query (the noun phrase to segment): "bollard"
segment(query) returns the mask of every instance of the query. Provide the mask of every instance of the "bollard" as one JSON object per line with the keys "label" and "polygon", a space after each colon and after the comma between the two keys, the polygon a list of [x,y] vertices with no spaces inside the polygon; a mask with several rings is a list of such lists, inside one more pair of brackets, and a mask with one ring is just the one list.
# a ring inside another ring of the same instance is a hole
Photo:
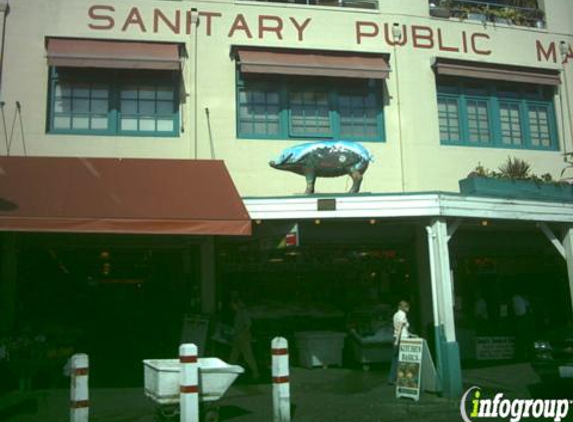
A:
{"label": "bollard", "polygon": [[197,347],[193,344],[182,344],[179,349],[180,363],[180,422],[199,422],[199,368],[197,354]]}
{"label": "bollard", "polygon": [[287,340],[281,337],[277,337],[272,340],[271,350],[272,354],[272,371],[273,393],[273,408],[274,422],[290,422],[291,418],[290,413],[290,393],[289,370],[288,344]]}
{"label": "bollard", "polygon": [[88,379],[88,368],[89,366],[88,355],[84,354],[76,354],[71,357],[71,386],[70,409],[70,418],[71,422],[88,422],[89,416],[89,402]]}

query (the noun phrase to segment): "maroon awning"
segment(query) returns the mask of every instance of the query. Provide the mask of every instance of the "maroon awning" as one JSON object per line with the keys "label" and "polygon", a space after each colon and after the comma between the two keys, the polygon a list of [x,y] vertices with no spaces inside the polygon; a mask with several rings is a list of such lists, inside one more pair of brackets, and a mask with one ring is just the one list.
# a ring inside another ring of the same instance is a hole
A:
{"label": "maroon awning", "polygon": [[105,68],[136,69],[175,70],[180,70],[179,44],[167,43],[155,43],[80,39],[48,38],[47,43],[47,57],[49,66],[72,67]]}
{"label": "maroon awning", "polygon": [[495,64],[454,59],[437,58],[434,67],[438,75],[463,77],[523,83],[527,83],[556,86],[561,83],[559,70],[518,66]]}
{"label": "maroon awning", "polygon": [[317,76],[384,79],[388,77],[390,70],[386,56],[378,54],[368,54],[349,52],[314,50],[267,49],[238,48],[237,52],[239,60],[240,71],[244,73],[280,74],[310,76]]}
{"label": "maroon awning", "polygon": [[0,231],[123,233],[210,235],[249,235],[251,231],[251,222],[247,211],[222,161],[204,160],[114,159],[59,158],[41,157],[28,158],[18,157],[0,158]]}

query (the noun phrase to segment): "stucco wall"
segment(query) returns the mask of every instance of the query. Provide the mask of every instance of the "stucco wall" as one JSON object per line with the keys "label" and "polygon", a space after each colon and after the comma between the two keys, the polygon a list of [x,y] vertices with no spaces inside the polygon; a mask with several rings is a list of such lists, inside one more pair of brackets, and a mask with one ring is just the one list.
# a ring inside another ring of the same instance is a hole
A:
{"label": "stucco wall", "polygon": [[[301,193],[304,189],[304,180],[299,176],[271,169],[266,163],[284,148],[297,143],[289,141],[237,139],[235,127],[235,64],[230,55],[232,45],[273,46],[389,53],[392,72],[387,82],[388,104],[385,108],[386,143],[364,143],[377,159],[366,174],[362,191],[383,192],[443,190],[457,191],[457,182],[479,163],[496,168],[509,154],[529,160],[537,173],[549,172],[557,177],[563,167],[563,152],[573,150],[571,114],[563,90],[568,87],[569,101],[573,101],[573,50],[564,64],[559,52],[559,42],[573,43],[573,3],[568,0],[546,1],[548,29],[538,29],[429,18],[427,0],[380,0],[380,11],[370,11],[310,6],[236,1],[151,1],[19,0],[9,2],[9,12],[6,17],[1,90],[8,136],[12,138],[11,154],[27,155],[118,157],[195,158],[211,158],[205,107],[209,111],[215,159],[224,159],[242,196],[263,196]],[[189,56],[182,71],[188,96],[181,109],[185,131],[175,138],[106,137],[46,134],[48,68],[46,63],[45,38],[51,36],[184,42]],[[436,56],[558,69],[563,68],[567,79],[555,99],[560,147],[560,151],[532,151],[444,146],[439,143],[435,79],[431,64]],[[172,19],[179,10],[182,19],[180,33],[176,34],[161,22],[154,32],[153,15],[155,7]],[[404,46],[392,47],[386,38],[384,24],[390,29],[394,22],[404,26],[407,41]],[[317,192],[341,192],[348,189],[350,181],[344,178],[318,180]],[[198,33],[187,34],[186,15],[193,7],[201,13]],[[270,26],[279,17],[283,23],[282,40],[272,31],[259,32],[259,21]],[[243,15],[251,34],[236,27],[237,15]],[[197,146],[194,145],[194,98],[197,94]],[[127,19],[138,20],[132,7],[136,7],[143,23],[125,24]],[[15,105],[16,100],[21,104],[22,132]],[[305,30],[297,30],[292,18],[300,25],[310,18]],[[539,44],[549,53],[549,59],[540,54]],[[206,12],[220,13],[209,21]],[[0,142],[0,153],[6,153],[5,142]],[[555,48],[555,56],[550,55],[552,44]],[[4,129],[0,127],[0,138],[4,138]],[[193,73],[195,57],[198,71]]]}

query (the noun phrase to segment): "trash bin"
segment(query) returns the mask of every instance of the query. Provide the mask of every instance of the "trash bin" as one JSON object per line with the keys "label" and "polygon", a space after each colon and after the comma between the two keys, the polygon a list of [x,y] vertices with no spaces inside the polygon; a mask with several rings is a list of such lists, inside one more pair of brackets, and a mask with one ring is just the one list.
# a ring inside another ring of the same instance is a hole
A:
{"label": "trash bin", "polygon": [[295,335],[299,356],[299,362],[302,367],[311,368],[318,366],[326,367],[330,365],[341,366],[342,362],[342,354],[344,346],[344,342],[346,335],[345,333],[330,331],[309,331],[305,332],[297,332]]}

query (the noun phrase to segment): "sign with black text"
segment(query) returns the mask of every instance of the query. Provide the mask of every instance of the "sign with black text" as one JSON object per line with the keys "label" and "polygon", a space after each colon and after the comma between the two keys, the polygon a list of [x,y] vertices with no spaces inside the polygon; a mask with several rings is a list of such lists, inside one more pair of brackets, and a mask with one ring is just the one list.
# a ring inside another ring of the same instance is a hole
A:
{"label": "sign with black text", "polygon": [[409,398],[419,401],[421,384],[422,365],[424,346],[424,340],[419,337],[414,339],[404,339],[400,341],[397,370],[396,387],[396,398],[402,397]]}

